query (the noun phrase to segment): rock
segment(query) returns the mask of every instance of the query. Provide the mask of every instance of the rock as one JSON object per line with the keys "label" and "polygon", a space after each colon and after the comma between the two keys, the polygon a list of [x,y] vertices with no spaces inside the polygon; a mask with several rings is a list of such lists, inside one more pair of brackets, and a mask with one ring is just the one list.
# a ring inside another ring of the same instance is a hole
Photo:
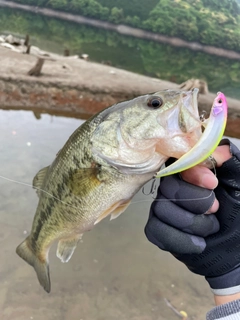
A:
{"label": "rock", "polygon": [[88,60],[89,56],[88,54],[81,54],[80,57],[80,59],[87,60]]}
{"label": "rock", "polygon": [[24,40],[14,37],[10,34],[11,35],[6,36],[5,38],[5,42],[6,42],[13,45],[18,46],[23,44],[24,42]]}
{"label": "rock", "polygon": [[0,46],[2,46],[9,49],[15,50],[15,47],[12,45],[8,43],[4,42],[0,44],[2,45]]}

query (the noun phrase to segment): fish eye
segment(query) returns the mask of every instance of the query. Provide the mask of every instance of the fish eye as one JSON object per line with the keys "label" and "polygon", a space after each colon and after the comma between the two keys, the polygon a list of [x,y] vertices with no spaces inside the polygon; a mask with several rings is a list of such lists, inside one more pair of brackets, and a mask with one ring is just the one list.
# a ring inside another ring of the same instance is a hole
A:
{"label": "fish eye", "polygon": [[156,109],[162,106],[163,104],[163,100],[159,97],[153,97],[149,99],[147,103],[148,106],[154,109]]}

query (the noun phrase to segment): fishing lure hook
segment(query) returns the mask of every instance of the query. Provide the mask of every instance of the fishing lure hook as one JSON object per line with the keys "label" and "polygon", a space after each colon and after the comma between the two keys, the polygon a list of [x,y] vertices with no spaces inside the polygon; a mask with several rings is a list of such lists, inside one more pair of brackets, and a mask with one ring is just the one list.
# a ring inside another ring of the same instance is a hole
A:
{"label": "fishing lure hook", "polygon": [[212,170],[214,171],[215,177],[217,175],[216,170],[217,162],[213,156],[211,155],[210,154],[209,159],[212,164],[213,169],[212,167]]}
{"label": "fishing lure hook", "polygon": [[153,195],[155,192],[157,188],[156,182],[156,178],[154,177],[153,176],[152,181],[151,187],[149,193],[146,193],[144,188],[146,187],[144,185],[142,188],[142,192],[143,194],[149,196],[147,195],[152,195],[152,198],[155,199],[153,196]]}

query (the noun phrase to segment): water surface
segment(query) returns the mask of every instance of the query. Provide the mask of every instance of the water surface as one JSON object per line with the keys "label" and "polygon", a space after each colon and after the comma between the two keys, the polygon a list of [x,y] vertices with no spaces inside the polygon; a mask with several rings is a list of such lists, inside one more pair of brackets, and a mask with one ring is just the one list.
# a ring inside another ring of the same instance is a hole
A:
{"label": "water surface", "polygon": [[[179,319],[165,303],[164,298],[168,299],[177,309],[186,311],[191,319],[199,320],[204,318],[206,313],[213,305],[213,300],[207,284],[204,279],[189,272],[184,265],[172,258],[170,254],[161,251],[146,240],[143,230],[147,219],[151,198],[143,195],[141,191],[134,199],[133,203],[118,219],[111,221],[105,219],[90,232],[86,233],[69,263],[63,264],[55,257],[56,245],[50,251],[50,267],[52,286],[52,290],[50,294],[45,293],[38,283],[34,270],[15,254],[15,249],[20,242],[24,240],[30,230],[37,203],[37,196],[32,188],[0,179],[0,222],[1,226],[0,237],[1,242],[0,259],[0,275],[1,279],[0,294],[0,318],[4,320],[122,320],[160,320],[165,319],[172,320]],[[82,121],[78,119],[42,115],[40,120],[36,119],[33,113],[29,111],[6,111],[0,110],[0,117],[1,134],[0,139],[1,174],[9,178],[31,184],[32,179],[39,169],[51,163],[57,153],[74,129],[78,127]]]}

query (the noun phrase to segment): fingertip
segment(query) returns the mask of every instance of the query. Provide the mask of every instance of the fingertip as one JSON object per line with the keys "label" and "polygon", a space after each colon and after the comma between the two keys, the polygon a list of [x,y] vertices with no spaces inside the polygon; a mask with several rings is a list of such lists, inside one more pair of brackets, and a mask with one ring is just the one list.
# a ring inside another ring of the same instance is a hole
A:
{"label": "fingertip", "polygon": [[214,189],[216,188],[218,184],[218,180],[216,176],[209,170],[207,172],[202,175],[200,179],[200,184],[202,184],[198,186],[200,186],[208,189]]}
{"label": "fingertip", "polygon": [[215,199],[212,206],[211,207],[206,213],[206,214],[210,214],[215,213],[218,211],[219,207],[219,201],[216,199]]}
{"label": "fingertip", "polygon": [[195,185],[201,187],[209,189],[214,189],[216,188],[218,184],[218,180],[217,178],[211,170],[203,166],[198,165],[181,173],[182,178],[187,182]]}

